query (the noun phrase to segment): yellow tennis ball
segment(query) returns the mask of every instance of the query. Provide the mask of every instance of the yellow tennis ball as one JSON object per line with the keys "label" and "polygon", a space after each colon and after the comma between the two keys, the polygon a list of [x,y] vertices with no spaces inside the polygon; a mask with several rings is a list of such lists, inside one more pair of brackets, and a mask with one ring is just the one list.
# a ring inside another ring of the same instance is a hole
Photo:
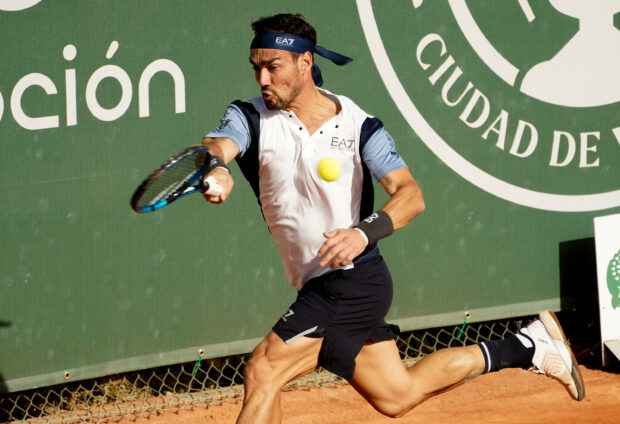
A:
{"label": "yellow tennis ball", "polygon": [[333,181],[339,178],[341,171],[341,166],[338,161],[331,158],[324,158],[319,161],[318,166],[318,172],[321,178],[327,181]]}

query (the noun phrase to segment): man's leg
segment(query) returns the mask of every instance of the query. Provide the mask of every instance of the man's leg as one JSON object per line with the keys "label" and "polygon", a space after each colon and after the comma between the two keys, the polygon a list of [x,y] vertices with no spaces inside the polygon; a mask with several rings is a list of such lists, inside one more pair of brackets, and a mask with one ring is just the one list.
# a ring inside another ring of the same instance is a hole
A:
{"label": "man's leg", "polygon": [[401,416],[428,398],[457,386],[479,375],[484,371],[485,361],[481,350],[477,345],[439,350],[424,358],[410,368],[405,368],[400,358],[395,342],[391,340],[381,342],[366,344],[356,359],[356,368],[352,384],[360,394],[366,398],[379,412],[392,417]]}
{"label": "man's leg", "polygon": [[321,347],[322,339],[302,337],[289,344],[284,343],[272,330],[255,349],[244,370],[244,386],[245,392],[242,410],[237,420],[237,424],[277,424],[281,422],[280,392],[285,384],[310,372],[318,366],[318,358]]}
{"label": "man's leg", "polygon": [[502,340],[483,342],[479,345],[438,350],[408,369],[402,364],[395,342],[391,340],[365,345],[356,359],[356,368],[352,384],[378,411],[390,416],[401,416],[425,400],[437,394],[455,387],[485,372],[496,371],[505,368],[529,368],[560,381],[574,400],[582,400],[585,396],[583,381],[575,359],[560,325],[552,311],[542,311],[538,318],[518,333]]}

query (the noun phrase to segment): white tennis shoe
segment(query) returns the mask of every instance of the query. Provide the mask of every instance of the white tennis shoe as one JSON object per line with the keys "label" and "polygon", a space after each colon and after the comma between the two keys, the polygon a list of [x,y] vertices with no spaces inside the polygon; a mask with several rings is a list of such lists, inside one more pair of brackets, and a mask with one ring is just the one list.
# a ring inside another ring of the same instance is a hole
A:
{"label": "white tennis shoe", "polygon": [[585,396],[585,390],[581,374],[574,356],[560,324],[553,312],[549,311],[544,311],[539,314],[539,318],[520,330],[534,341],[535,351],[532,362],[533,366],[531,371],[551,377],[561,382],[574,400],[582,400]]}

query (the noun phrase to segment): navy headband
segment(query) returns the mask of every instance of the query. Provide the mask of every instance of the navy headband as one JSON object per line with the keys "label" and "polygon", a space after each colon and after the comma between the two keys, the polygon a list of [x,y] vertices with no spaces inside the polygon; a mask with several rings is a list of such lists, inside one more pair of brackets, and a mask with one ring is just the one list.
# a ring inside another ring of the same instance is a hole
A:
{"label": "navy headband", "polygon": [[[310,40],[294,34],[276,32],[262,31],[257,33],[250,46],[251,49],[260,48],[285,50],[301,54],[306,52],[315,53],[331,61],[337,65],[342,66],[350,63],[353,59],[322,47],[315,44]],[[313,64],[312,71],[313,80],[317,86],[321,86],[323,81],[320,70],[316,64]]]}

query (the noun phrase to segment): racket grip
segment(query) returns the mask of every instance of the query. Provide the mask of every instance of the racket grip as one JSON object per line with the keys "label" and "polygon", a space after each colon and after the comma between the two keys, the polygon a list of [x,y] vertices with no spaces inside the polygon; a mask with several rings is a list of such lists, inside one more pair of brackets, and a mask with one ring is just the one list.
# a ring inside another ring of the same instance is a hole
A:
{"label": "racket grip", "polygon": [[223,190],[222,186],[216,182],[215,178],[211,176],[209,176],[204,180],[207,187],[206,194],[217,196],[221,194]]}

